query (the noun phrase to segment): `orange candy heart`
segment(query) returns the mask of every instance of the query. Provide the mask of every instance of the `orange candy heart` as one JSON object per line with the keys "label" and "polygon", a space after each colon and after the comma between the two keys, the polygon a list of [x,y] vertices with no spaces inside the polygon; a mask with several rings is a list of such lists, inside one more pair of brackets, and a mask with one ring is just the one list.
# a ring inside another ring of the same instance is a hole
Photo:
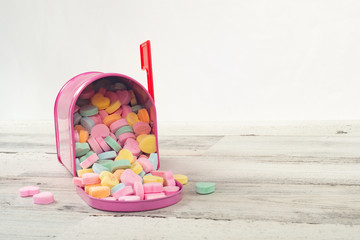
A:
{"label": "orange candy heart", "polygon": [[149,124],[150,122],[148,111],[144,108],[139,110],[138,111],[137,115],[140,121],[145,122]]}
{"label": "orange candy heart", "polygon": [[103,123],[107,126],[109,127],[111,124],[120,119],[121,119],[121,118],[120,114],[111,114],[104,118]]}

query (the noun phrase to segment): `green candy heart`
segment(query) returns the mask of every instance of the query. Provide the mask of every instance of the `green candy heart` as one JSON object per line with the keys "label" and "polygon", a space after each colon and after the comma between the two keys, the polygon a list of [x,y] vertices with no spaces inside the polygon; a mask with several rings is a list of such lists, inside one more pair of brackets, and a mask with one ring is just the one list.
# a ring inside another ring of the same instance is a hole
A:
{"label": "green candy heart", "polygon": [[199,194],[209,194],[214,192],[215,190],[215,183],[207,182],[199,182],[197,183],[196,184],[196,192]]}

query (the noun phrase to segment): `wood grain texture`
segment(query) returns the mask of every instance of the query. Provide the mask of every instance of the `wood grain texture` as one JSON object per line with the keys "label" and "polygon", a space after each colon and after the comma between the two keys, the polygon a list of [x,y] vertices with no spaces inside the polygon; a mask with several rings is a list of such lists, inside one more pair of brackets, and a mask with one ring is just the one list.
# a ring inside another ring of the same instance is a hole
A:
{"label": "wood grain texture", "polygon": [[[227,135],[213,134],[209,128],[209,134],[185,135],[177,134],[160,136],[161,169],[169,169],[188,176],[189,182],[184,189],[182,201],[173,206],[153,211],[130,213],[119,213],[99,211],[88,206],[76,193],[71,181],[71,174],[57,161],[52,123],[30,126],[26,124],[17,124],[17,129],[8,123],[0,123],[0,235],[0,239],[41,239],[45,238],[70,239],[98,239],[102,237],[110,238],[118,234],[125,239],[140,239],[145,235],[150,239],[178,239],[186,237],[190,239],[218,239],[219,237],[229,239],[360,239],[360,136],[355,134],[338,134],[333,132],[337,127],[326,126],[332,131],[326,134],[323,129],[309,135],[271,134],[266,130],[263,135],[259,132],[255,135]],[[17,190],[25,185],[39,185],[42,191],[49,190],[54,193],[56,202],[50,205],[34,205],[31,198],[19,198]],[[202,196],[195,193],[194,184],[199,181],[216,181],[216,190],[214,194]],[[273,132],[285,133],[287,126],[272,126]],[[125,226],[143,226],[136,230]],[[348,128],[355,129],[352,124]],[[153,235],[146,235],[151,231]]]}

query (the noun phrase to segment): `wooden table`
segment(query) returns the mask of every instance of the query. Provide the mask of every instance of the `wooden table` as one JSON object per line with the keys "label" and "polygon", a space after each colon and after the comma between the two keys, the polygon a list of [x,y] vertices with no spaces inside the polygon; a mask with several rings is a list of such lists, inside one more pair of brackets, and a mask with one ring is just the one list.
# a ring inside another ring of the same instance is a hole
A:
{"label": "wooden table", "polygon": [[[0,124],[0,239],[40,239],[47,238],[70,239],[242,239],[360,239],[360,122],[325,122],[265,124],[199,124],[194,126],[187,124],[160,124],[160,143],[161,169],[169,169],[188,176],[189,182],[184,188],[183,199],[175,205],[162,209],[144,212],[124,213],[99,211],[88,206],[75,192],[70,173],[57,161],[52,122],[35,123],[4,122]],[[31,198],[20,198],[17,189],[27,185],[39,185],[42,191],[49,190],[54,193],[56,202],[49,205],[34,205]],[[194,188],[197,181],[207,181],[216,182],[216,192],[210,195],[197,195]]]}

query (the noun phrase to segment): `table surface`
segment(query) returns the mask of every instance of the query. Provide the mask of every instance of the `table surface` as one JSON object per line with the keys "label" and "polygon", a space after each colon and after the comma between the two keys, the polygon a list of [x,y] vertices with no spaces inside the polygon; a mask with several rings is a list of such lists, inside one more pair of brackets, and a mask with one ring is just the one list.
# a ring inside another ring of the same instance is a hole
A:
{"label": "table surface", "polygon": [[[184,186],[183,199],[178,203],[169,207],[152,211],[128,213],[99,211],[90,207],[76,194],[70,174],[57,160],[52,122],[25,123],[1,122],[0,127],[0,239],[41,239],[46,238],[69,239],[83,238],[88,239],[184,239],[353,239],[360,239],[360,122],[301,123],[270,125],[236,125],[232,126],[207,123],[196,126],[169,124],[159,131],[159,143],[162,169],[189,176],[189,183]],[[20,198],[17,189],[28,185],[38,185],[42,191],[50,191],[54,193],[56,201],[49,205],[34,205],[31,198]],[[201,181],[216,182],[216,192],[209,195],[199,195],[195,193],[195,183]]]}

